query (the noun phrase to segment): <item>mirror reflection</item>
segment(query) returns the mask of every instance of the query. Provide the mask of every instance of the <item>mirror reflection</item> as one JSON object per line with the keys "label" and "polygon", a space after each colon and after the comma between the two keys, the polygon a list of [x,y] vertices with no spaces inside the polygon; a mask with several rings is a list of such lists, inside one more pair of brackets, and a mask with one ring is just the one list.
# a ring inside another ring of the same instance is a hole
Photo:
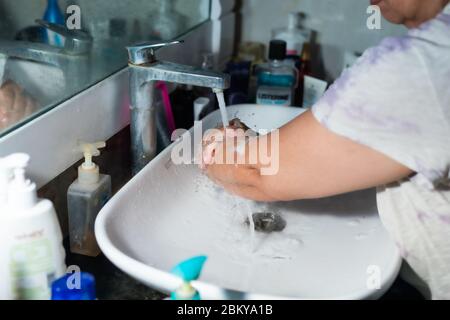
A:
{"label": "mirror reflection", "polygon": [[0,0],[0,136],[9,133],[21,125],[49,110],[69,98],[126,66],[127,56],[124,47],[132,43],[155,40],[171,40],[187,32],[209,18],[210,0],[37,0]]}

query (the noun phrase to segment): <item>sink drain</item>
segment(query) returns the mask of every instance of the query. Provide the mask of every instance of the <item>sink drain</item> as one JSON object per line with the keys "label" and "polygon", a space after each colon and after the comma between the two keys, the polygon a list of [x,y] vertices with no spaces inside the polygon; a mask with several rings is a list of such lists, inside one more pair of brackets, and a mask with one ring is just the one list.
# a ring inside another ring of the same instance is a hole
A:
{"label": "sink drain", "polygon": [[[252,216],[255,228],[255,231],[264,233],[281,232],[286,226],[286,222],[279,214],[269,213],[253,213]],[[247,226],[251,225],[247,217],[246,223]]]}

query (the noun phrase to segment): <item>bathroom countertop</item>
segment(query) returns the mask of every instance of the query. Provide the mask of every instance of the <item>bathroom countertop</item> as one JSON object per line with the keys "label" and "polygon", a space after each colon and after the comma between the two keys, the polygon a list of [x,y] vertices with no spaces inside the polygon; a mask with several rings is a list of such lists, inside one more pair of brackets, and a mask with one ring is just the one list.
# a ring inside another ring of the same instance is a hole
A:
{"label": "bathroom countertop", "polygon": [[[89,272],[95,276],[97,288],[97,298],[100,300],[161,300],[167,297],[167,296],[157,291],[153,290],[133,279],[114,266],[104,255],[94,258],[87,257],[70,253],[68,249],[68,241],[64,241],[67,254],[66,260],[67,266],[76,265],[84,272]],[[388,292],[382,298],[382,300],[423,300],[420,294],[413,288],[399,278],[398,278]]]}

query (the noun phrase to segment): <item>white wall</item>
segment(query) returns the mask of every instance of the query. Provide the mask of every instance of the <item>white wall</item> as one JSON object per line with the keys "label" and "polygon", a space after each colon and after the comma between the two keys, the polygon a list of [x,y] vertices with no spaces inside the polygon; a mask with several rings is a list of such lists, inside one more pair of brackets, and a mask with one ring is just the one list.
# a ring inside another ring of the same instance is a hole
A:
{"label": "white wall", "polygon": [[382,30],[369,30],[366,25],[368,15],[366,11],[370,0],[242,0],[242,41],[257,41],[265,43],[269,43],[272,29],[286,26],[288,13],[294,11],[301,11],[306,13],[309,17],[305,24],[308,28],[318,31],[319,35],[318,41],[322,46],[322,54],[326,70],[331,78],[335,78],[340,74],[343,64],[343,53],[345,49],[354,52],[362,52],[369,47],[374,46],[385,36],[402,34],[407,30],[403,27],[391,25],[383,19]]}

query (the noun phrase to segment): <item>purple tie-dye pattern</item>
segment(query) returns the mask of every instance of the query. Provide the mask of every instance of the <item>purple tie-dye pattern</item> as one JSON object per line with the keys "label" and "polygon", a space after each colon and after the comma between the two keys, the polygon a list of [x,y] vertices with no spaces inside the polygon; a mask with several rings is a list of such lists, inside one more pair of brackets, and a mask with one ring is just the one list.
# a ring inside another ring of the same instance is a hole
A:
{"label": "purple tie-dye pattern", "polygon": [[331,115],[334,109],[335,104],[340,100],[340,94],[345,91],[345,90],[350,83],[351,79],[351,70],[346,70],[336,82],[326,91],[324,95],[320,100],[312,109],[316,109],[319,105],[321,116],[321,124],[325,127],[329,129],[330,127],[330,123]]}
{"label": "purple tie-dye pattern", "polygon": [[352,74],[351,70],[345,70],[341,76],[327,91],[320,101],[325,103],[329,106],[332,107],[340,100],[339,97],[342,92],[345,92],[345,90],[350,83],[352,78],[351,75]]}
{"label": "purple tie-dye pattern", "polygon": [[432,23],[427,22],[429,23],[425,23],[421,24],[418,28],[415,29],[418,30],[420,32],[424,32],[429,30],[431,28],[432,24]]}
{"label": "purple tie-dye pattern", "polygon": [[410,49],[410,39],[403,37],[391,37],[384,40],[380,46],[367,50],[363,57],[358,61],[357,66],[359,68],[352,68],[343,72],[341,76],[327,91],[319,102],[322,107],[325,103],[328,107],[327,110],[323,114],[322,123],[326,126],[328,126],[328,121],[331,115],[333,108],[340,99],[340,94],[347,92],[347,88],[353,83],[354,74],[362,72],[360,68],[364,67],[365,62],[372,66],[378,63],[380,59],[395,51],[404,51]]}
{"label": "purple tie-dye pattern", "polygon": [[423,212],[418,211],[420,212],[417,213],[417,217],[418,219],[422,224],[426,222],[425,221],[429,219],[430,217],[429,215]]}
{"label": "purple tie-dye pattern", "polygon": [[344,108],[345,113],[351,118],[356,121],[362,121],[366,124],[369,124],[376,127],[376,129],[382,129],[385,131],[391,131],[389,132],[420,135],[421,131],[419,126],[417,124],[391,116],[379,114],[377,110],[373,110],[373,108],[367,107],[363,105],[350,105]]}
{"label": "purple tie-dye pattern", "polygon": [[443,14],[439,16],[438,19],[439,20],[443,22],[447,25],[450,25],[450,15],[444,14]]}
{"label": "purple tie-dye pattern", "polygon": [[408,51],[411,47],[411,38],[407,37],[389,37],[382,41],[381,45],[374,48],[368,50],[364,56],[368,61],[372,65],[378,64],[381,59],[389,59],[388,55],[394,52],[401,51]]}
{"label": "purple tie-dye pattern", "polygon": [[402,245],[398,242],[396,242],[396,246],[398,247],[400,256],[404,258],[405,259],[407,259],[409,256],[410,255],[408,250]]}
{"label": "purple tie-dye pattern", "polygon": [[439,220],[445,224],[449,224],[450,226],[450,215],[439,215]]}
{"label": "purple tie-dye pattern", "polygon": [[414,156],[413,160],[415,164],[415,168],[412,168],[418,171],[416,172],[419,173],[426,177],[429,182],[435,187],[439,182],[439,180],[441,180],[443,176],[442,172],[433,169],[429,169],[419,158],[415,157]]}

